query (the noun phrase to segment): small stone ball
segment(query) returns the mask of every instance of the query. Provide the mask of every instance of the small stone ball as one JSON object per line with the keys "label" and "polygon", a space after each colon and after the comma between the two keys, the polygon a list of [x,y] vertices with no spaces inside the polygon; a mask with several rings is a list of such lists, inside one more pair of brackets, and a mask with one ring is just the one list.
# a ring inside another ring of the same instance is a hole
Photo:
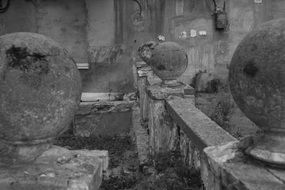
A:
{"label": "small stone ball", "polygon": [[51,39],[39,34],[31,33],[21,33],[23,32],[4,35],[0,37],[0,137],[2,141],[6,141],[13,144],[34,144],[52,139],[62,132],[68,127],[72,120],[80,100],[81,90],[81,82],[79,72],[74,61],[62,47]]}
{"label": "small stone ball", "polygon": [[174,80],[176,79],[184,73],[188,65],[188,59],[187,54],[183,48],[178,44],[174,42],[162,42],[155,44],[151,44],[151,46],[147,46],[148,48],[141,48],[141,53],[140,53],[142,58],[147,64],[151,66],[156,75],[162,79],[163,80]]}
{"label": "small stone ball", "polygon": [[279,131],[285,131],[285,19],[281,19],[279,20],[275,20],[265,23],[255,30],[249,33],[241,42],[238,46],[234,54],[230,65],[229,78],[229,82],[232,95],[237,104],[247,117],[264,130]]}

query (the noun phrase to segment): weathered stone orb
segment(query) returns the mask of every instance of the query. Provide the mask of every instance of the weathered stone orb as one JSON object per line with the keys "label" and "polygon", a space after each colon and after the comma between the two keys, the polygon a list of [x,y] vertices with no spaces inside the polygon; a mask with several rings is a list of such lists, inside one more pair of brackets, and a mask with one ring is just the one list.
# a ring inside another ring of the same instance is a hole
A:
{"label": "weathered stone orb", "polygon": [[[285,19],[280,20],[276,20],[265,23],[255,30],[249,33],[242,41],[237,48],[233,56],[230,67],[229,80],[231,90],[233,97],[237,104],[247,117],[253,121],[258,126],[264,130],[265,136],[263,139],[254,151],[259,150],[256,152],[252,152],[252,154],[256,154],[255,157],[271,162],[284,162],[285,160],[280,159],[280,153],[284,154],[285,152],[283,141],[285,142],[284,134],[285,130]],[[259,153],[264,155],[267,154],[268,158],[257,154]],[[284,135],[281,139],[280,136]]]}
{"label": "weathered stone orb", "polygon": [[71,122],[79,102],[81,91],[81,85],[80,76],[76,65],[72,59],[60,45],[52,40],[42,35],[33,33],[11,33],[0,37],[0,133],[0,137],[1,141],[9,144],[22,146],[27,145],[44,143],[50,141],[65,130]]}
{"label": "weathered stone orb", "polygon": [[147,64],[151,66],[156,75],[162,79],[163,80],[174,80],[176,79],[184,73],[187,67],[188,63],[187,53],[185,51],[180,45],[174,42],[164,42],[155,44],[153,44],[150,46],[148,45],[149,49],[147,48],[143,48],[146,46],[142,46],[139,51],[142,52],[141,55],[144,55],[143,53],[144,51],[146,56],[141,56],[144,61],[146,61]]}

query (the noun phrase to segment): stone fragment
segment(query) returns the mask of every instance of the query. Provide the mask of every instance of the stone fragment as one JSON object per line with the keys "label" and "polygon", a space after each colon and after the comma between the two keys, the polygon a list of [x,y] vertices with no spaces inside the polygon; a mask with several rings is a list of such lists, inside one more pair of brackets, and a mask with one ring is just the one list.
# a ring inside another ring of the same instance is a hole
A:
{"label": "stone fragment", "polygon": [[208,147],[204,150],[205,153],[202,157],[202,166],[201,168],[202,178],[206,189],[217,190],[227,189],[244,190],[270,190],[268,189],[280,190],[285,189],[285,185],[283,181],[281,176],[285,176],[285,171],[275,170],[275,171],[270,168],[261,164],[255,163],[244,154],[243,150],[247,147],[251,140],[247,138],[240,142],[236,141],[230,142],[226,144],[218,146]]}
{"label": "stone fragment", "polygon": [[45,152],[32,163],[22,164],[14,164],[10,165],[4,164],[0,164],[0,190],[49,190],[53,189],[60,190],[98,190],[101,183],[102,177],[102,170],[107,167],[107,160],[101,158],[106,156],[106,152],[103,152],[83,150],[77,151],[78,150],[71,151],[60,147],[54,146]]}

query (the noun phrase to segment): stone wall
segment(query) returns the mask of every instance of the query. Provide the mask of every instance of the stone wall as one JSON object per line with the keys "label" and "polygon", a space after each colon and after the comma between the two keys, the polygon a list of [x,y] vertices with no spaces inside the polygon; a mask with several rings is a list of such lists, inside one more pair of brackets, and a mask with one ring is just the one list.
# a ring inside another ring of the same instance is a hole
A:
{"label": "stone wall", "polygon": [[129,133],[132,126],[132,108],[133,102],[125,100],[123,101],[103,101],[102,100],[95,102],[81,102],[80,106],[76,113],[74,120],[73,127],[73,133],[77,136],[82,137],[119,136],[125,136]]}
{"label": "stone wall", "polygon": [[[90,70],[81,71],[83,82],[83,92],[128,92],[133,91],[133,79],[131,70],[137,49],[143,42],[155,39],[158,34],[165,35],[167,40],[175,41],[184,46],[188,53],[189,66],[181,80],[188,84],[199,71],[211,73],[216,78],[226,80],[228,72],[228,66],[233,52],[242,38],[257,25],[265,21],[275,18],[280,18],[285,16],[284,12],[285,2],[281,0],[263,0],[259,3],[255,3],[255,0],[226,0],[226,6],[229,22],[228,28],[224,31],[215,31],[213,21],[213,7],[211,0],[140,0],[142,8],[142,15],[139,14],[139,5],[133,0],[57,0],[11,0],[11,8],[5,13],[1,14],[0,21],[0,34],[23,31],[42,33],[56,40],[70,51],[76,62],[90,62]],[[186,38],[181,37],[181,33],[186,31]],[[207,35],[199,35],[199,31],[204,31]],[[217,0],[219,5],[223,5],[223,0]]]}
{"label": "stone wall", "polygon": [[[202,150],[206,147],[222,144],[236,140],[229,134],[198,109],[195,107],[194,90],[190,87],[186,85],[181,88],[171,88],[163,87],[158,84],[156,84],[162,81],[152,72],[150,68],[141,62],[137,62],[137,71],[135,74],[137,89],[138,89],[139,99],[140,115],[139,121],[141,126],[148,131],[147,148],[149,150],[139,150],[139,155],[143,155],[143,161],[146,160],[144,152],[147,152],[149,158],[150,158],[160,153],[168,153],[172,151],[176,151],[180,152],[184,164],[190,168],[196,170],[200,170],[201,166],[201,160],[204,154]],[[133,117],[133,123],[135,123]]]}
{"label": "stone wall", "polygon": [[182,157],[184,164],[192,170],[200,171],[203,182],[204,189],[209,190],[252,190],[285,189],[284,179],[285,173],[283,169],[267,166],[248,157],[245,150],[255,141],[255,137],[248,137],[240,139],[239,141],[221,127],[207,116],[195,106],[194,92],[193,89],[187,87],[171,89],[158,85],[160,79],[154,75],[150,68],[141,62],[137,64],[137,71],[135,75],[139,98],[139,105],[140,109],[136,108],[136,110],[141,110],[140,119],[136,117],[138,121],[132,122],[140,125],[148,131],[147,140],[146,147],[138,149],[141,160],[141,164],[149,158],[161,153],[179,152]]}
{"label": "stone wall", "polygon": [[88,0],[53,0],[49,1],[43,0],[11,0],[11,5],[7,12],[1,14],[0,21],[0,35],[13,32],[34,32],[43,34],[52,38],[68,50],[76,62],[83,63],[89,62],[90,66],[90,70],[81,71],[84,92],[128,92],[132,91],[132,76],[130,58],[128,51],[123,43],[119,44],[115,43],[115,22],[116,16],[115,1],[111,0],[98,0],[94,1]]}

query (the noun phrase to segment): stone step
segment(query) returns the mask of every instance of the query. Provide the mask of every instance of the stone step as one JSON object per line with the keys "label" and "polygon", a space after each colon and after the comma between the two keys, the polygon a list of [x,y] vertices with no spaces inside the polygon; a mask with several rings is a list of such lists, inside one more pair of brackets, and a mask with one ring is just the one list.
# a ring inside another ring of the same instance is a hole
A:
{"label": "stone step", "polygon": [[102,180],[103,171],[107,169],[108,165],[108,151],[86,150],[70,150],[57,146],[53,146],[45,152],[32,163],[30,164],[8,164],[0,163],[0,190],[48,190],[52,189],[61,190],[98,190]]}

